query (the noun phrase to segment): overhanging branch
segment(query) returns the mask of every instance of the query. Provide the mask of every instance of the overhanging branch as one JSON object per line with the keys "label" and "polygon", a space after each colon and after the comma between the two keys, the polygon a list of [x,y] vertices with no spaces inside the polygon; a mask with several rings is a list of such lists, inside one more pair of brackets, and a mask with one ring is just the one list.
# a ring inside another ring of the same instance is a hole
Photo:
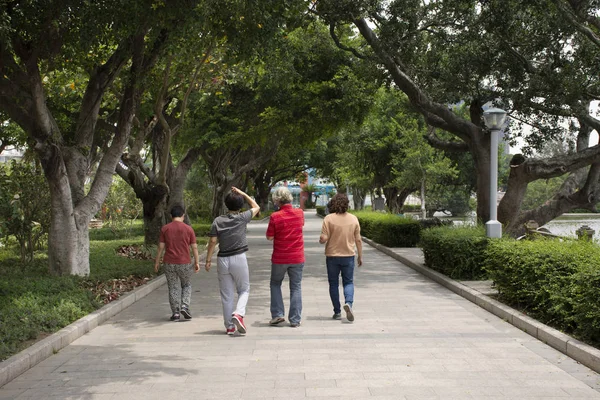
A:
{"label": "overhanging branch", "polygon": [[338,48],[342,49],[342,50],[350,52],[360,59],[366,59],[368,58],[364,55],[360,53],[355,49],[351,47],[346,46],[341,43],[339,38],[335,32],[335,23],[331,22],[330,25],[329,29],[330,35]]}
{"label": "overhanging branch", "polygon": [[469,147],[466,143],[462,142],[452,142],[441,140],[435,133],[434,129],[430,129],[427,135],[424,136],[428,143],[434,148],[450,152],[459,152],[463,153],[469,151]]}

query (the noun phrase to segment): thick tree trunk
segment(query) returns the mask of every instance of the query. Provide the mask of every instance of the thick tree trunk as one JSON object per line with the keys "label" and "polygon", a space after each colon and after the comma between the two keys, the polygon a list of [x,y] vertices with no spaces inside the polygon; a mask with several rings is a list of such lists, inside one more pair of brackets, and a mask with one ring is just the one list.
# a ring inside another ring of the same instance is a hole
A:
{"label": "thick tree trunk", "polygon": [[166,224],[170,219],[167,214],[167,193],[168,189],[163,186],[157,186],[152,190],[142,199],[143,207],[144,235],[144,242],[146,246],[158,245],[159,241],[161,227]]}
{"label": "thick tree trunk", "polygon": [[48,247],[49,269],[52,274],[63,275],[75,275],[86,276],[90,273],[89,258],[89,243],[88,220],[84,219],[77,220],[71,200],[69,184],[64,174],[62,179],[48,179],[51,192],[51,217],[48,240]]}
{"label": "thick tree trunk", "polygon": [[87,224],[77,227],[72,217],[67,217],[63,218],[56,212],[52,214],[48,243],[48,252],[49,264],[52,273],[60,275],[74,275],[85,276],[89,275],[90,270],[89,259],[89,233]]}
{"label": "thick tree trunk", "polygon": [[357,189],[359,188],[354,188],[353,191],[353,197],[354,209],[357,210],[361,210],[364,208],[365,200],[365,190]]}
{"label": "thick tree trunk", "polygon": [[481,132],[481,136],[475,142],[469,144],[471,154],[473,158],[476,176],[476,193],[477,201],[476,212],[478,223],[484,223],[488,221],[490,217],[490,168],[498,168],[498,166],[490,166],[490,145],[491,141],[489,132]]}
{"label": "thick tree trunk", "polygon": [[[144,211],[144,232],[145,236],[144,241],[147,246],[158,245],[161,228],[171,220],[170,210],[174,205],[179,205],[185,208],[183,190],[185,183],[185,176],[178,179],[168,180],[170,190],[167,194],[168,189],[159,185],[142,200]],[[184,222],[191,224],[187,213]]]}
{"label": "thick tree trunk", "polygon": [[255,195],[255,199],[258,205],[260,206],[261,210],[268,210],[268,204],[271,187],[268,182],[258,179],[257,178],[254,182],[256,194]]}
{"label": "thick tree trunk", "polygon": [[[116,171],[133,189],[137,197],[142,201],[145,241],[146,246],[158,245],[161,227],[171,220],[170,211],[174,205],[182,205],[185,209],[184,192],[186,177],[199,156],[198,149],[191,149],[175,169],[170,161],[166,173],[166,186],[155,184],[156,176],[143,163],[139,155],[123,156],[121,161],[127,166],[128,170],[118,166]],[[184,221],[191,223],[187,212]]]}
{"label": "thick tree trunk", "polygon": [[223,186],[215,187],[215,190],[213,192],[212,203],[211,207],[212,213],[213,218],[215,218],[226,213],[226,208],[224,202],[225,197],[227,192],[231,190],[231,185],[228,185],[224,187]]}

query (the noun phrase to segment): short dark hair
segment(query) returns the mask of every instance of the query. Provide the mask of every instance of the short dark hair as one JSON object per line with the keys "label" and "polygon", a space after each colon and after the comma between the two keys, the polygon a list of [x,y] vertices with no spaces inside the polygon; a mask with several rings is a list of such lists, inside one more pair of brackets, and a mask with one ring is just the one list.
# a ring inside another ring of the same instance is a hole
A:
{"label": "short dark hair", "polygon": [[332,213],[345,213],[348,209],[349,205],[349,201],[347,196],[344,194],[339,193],[335,195],[334,195],[332,199],[330,201],[329,211]]}
{"label": "short dark hair", "polygon": [[239,211],[243,206],[245,201],[243,197],[239,194],[235,193],[229,193],[225,198],[224,202],[229,211]]}
{"label": "short dark hair", "polygon": [[175,205],[171,208],[170,213],[173,219],[174,218],[178,218],[182,217],[185,213],[185,212],[184,208],[180,205]]}

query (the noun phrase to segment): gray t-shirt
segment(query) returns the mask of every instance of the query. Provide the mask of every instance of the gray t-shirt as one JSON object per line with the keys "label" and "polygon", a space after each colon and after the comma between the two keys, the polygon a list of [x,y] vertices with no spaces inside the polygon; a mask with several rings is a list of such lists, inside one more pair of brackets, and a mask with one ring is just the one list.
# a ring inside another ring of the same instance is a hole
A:
{"label": "gray t-shirt", "polygon": [[217,217],[213,222],[209,234],[212,237],[218,237],[219,243],[219,250],[218,257],[227,257],[243,253],[248,251],[248,247],[246,235],[246,225],[252,220],[252,211],[249,210],[242,213],[236,214],[227,214]]}

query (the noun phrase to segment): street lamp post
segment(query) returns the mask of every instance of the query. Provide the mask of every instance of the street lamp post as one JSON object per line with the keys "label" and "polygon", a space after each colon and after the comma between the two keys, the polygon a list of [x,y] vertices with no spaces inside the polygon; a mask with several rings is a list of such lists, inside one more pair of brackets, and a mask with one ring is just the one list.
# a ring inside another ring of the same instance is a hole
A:
{"label": "street lamp post", "polygon": [[491,131],[490,160],[490,219],[486,223],[486,236],[490,238],[501,238],[502,234],[502,225],[497,219],[497,202],[498,180],[498,149],[499,137],[506,118],[506,111],[496,108],[492,108],[484,111],[483,116],[485,124]]}

